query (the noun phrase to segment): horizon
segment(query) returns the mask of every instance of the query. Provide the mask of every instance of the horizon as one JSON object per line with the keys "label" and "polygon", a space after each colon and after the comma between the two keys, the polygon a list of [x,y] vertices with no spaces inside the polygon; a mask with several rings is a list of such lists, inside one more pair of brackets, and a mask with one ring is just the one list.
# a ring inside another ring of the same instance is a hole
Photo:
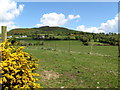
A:
{"label": "horizon", "polygon": [[[12,30],[19,29],[34,29],[34,28],[38,29],[42,27],[56,27],[61,28],[65,28],[69,30],[78,31],[79,32],[78,30],[74,30],[69,28],[57,26],[42,26],[40,27],[32,27],[28,28],[30,27],[26,28],[27,27],[21,28],[23,27],[17,28],[12,29],[8,31],[6,32],[8,32]],[[119,33],[110,32],[106,32],[108,33],[100,32],[104,34],[109,34],[114,33],[112,34],[117,34]],[[93,33],[95,32],[86,32],[84,33]],[[94,33],[96,34],[100,34],[101,33]],[[84,31],[79,31],[81,32],[85,32]],[[1,33],[0,32],[0,34],[1,34]]]}

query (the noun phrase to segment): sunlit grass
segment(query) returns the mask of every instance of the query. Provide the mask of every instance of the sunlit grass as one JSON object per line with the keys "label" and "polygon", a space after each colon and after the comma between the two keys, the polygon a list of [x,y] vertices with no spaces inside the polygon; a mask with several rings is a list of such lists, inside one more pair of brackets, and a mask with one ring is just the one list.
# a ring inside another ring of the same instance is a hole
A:
{"label": "sunlit grass", "polygon": [[[43,46],[31,46],[25,47],[25,51],[40,59],[39,63],[39,67],[37,71],[36,72],[41,74],[41,76],[39,82],[40,83],[42,83],[44,87],[48,88],[61,88],[59,87],[66,88],[113,88],[117,87],[118,82],[117,78],[118,74],[118,59],[117,54],[118,56],[118,51],[116,46],[93,46],[92,54],[88,54],[90,51],[91,46],[83,46],[81,42],[79,41],[44,41],[45,45]],[[54,75],[49,80],[45,78],[49,76],[46,76],[45,74],[46,72],[51,75]],[[54,78],[56,74],[54,73],[57,73],[59,77],[58,78]],[[70,48],[70,52],[69,50]]]}

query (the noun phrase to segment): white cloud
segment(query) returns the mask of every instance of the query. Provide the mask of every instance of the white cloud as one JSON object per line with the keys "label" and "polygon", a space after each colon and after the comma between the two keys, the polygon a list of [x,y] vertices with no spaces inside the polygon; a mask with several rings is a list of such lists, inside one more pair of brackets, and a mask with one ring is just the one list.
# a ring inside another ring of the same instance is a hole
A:
{"label": "white cloud", "polygon": [[116,32],[117,34],[118,30],[118,15],[116,15],[114,19],[108,20],[104,23],[100,23],[102,24],[98,27],[93,27],[87,28],[83,25],[78,26],[77,29],[78,31],[91,32],[97,33],[106,32],[104,33],[109,32]]}
{"label": "white cloud", "polygon": [[66,17],[65,19],[65,15],[61,13],[60,14],[54,13],[47,13],[49,14],[45,14],[41,17],[43,18],[40,18],[40,20],[41,24],[36,24],[36,27],[45,26],[58,26],[66,24],[69,20],[71,20],[81,17],[79,15],[73,16],[75,15],[68,15],[67,19]]}
{"label": "white cloud", "polygon": [[115,16],[119,18],[117,19],[120,20],[120,12]]}
{"label": "white cloud", "polygon": [[[17,6],[17,3],[13,0],[0,0],[0,26],[1,26],[4,25],[8,27],[8,29],[11,29],[17,27],[17,25],[16,27],[13,21],[17,16],[19,16],[23,9],[24,5],[21,5]],[[0,27],[0,31],[1,31],[1,27]]]}
{"label": "white cloud", "polygon": [[[14,28],[21,28],[18,26],[15,25],[15,23],[13,21],[8,21],[8,22],[0,22],[0,26],[7,26],[7,30],[14,29]],[[2,30],[0,29],[0,30]],[[0,31],[0,32],[2,32]]]}
{"label": "white cloud", "polygon": [[63,25],[67,22],[67,18],[66,20],[64,14],[60,13],[62,14],[52,13],[48,13],[50,14],[44,14],[40,20],[40,21],[43,25],[56,26]]}
{"label": "white cloud", "polygon": [[[45,26],[60,26],[65,24],[69,21],[75,19],[77,19],[76,22],[78,22],[78,19],[77,18],[80,18],[80,15],[73,15],[71,14],[67,16],[67,19],[64,14],[60,13],[61,14],[53,13],[47,13],[49,14],[44,14],[40,19],[40,24],[36,24],[36,27]],[[118,30],[118,15],[116,15],[115,18],[114,18],[110,20],[105,21],[107,22],[101,23],[99,27],[86,27],[83,25],[81,25],[76,28],[78,31],[91,32],[96,33],[100,33],[105,32],[103,33],[112,32],[116,32],[117,34]]]}
{"label": "white cloud", "polygon": [[77,28],[78,31],[88,32],[91,32],[92,34],[92,32],[96,33],[105,32],[103,30],[99,30],[97,27],[93,27],[87,28],[83,25],[79,26]]}
{"label": "white cloud", "polygon": [[75,18],[80,18],[80,15],[75,15],[77,16],[73,15],[68,15],[68,20],[77,19]]}
{"label": "white cloud", "polygon": [[100,30],[104,30],[106,32],[118,32],[118,17],[117,15],[114,19],[108,20],[107,21],[107,22],[101,24],[99,28]]}
{"label": "white cloud", "polygon": [[36,24],[35,27],[39,27],[44,26],[43,24]]}

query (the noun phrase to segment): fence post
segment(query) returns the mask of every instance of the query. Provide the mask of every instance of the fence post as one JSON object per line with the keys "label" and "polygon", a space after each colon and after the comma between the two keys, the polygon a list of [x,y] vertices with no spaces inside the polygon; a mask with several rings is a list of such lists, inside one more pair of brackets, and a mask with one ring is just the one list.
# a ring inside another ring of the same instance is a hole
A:
{"label": "fence post", "polygon": [[6,41],[7,39],[7,27],[5,26],[0,27],[2,28],[2,42]]}

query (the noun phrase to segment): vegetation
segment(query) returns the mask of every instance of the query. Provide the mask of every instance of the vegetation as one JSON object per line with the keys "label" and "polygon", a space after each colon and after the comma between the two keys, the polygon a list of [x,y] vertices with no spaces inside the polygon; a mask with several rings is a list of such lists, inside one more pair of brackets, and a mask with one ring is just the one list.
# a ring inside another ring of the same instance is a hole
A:
{"label": "vegetation", "polygon": [[45,27],[35,28],[24,28],[14,29],[8,32],[9,37],[10,36],[17,37],[24,36],[33,38],[35,40],[77,40],[82,41],[84,45],[89,45],[88,42],[90,42],[92,40],[95,42],[105,43],[103,44],[107,45],[105,44],[110,45],[117,46],[118,44],[118,34],[114,33],[107,33],[109,34],[99,33],[100,34],[90,33],[84,32],[72,30],[66,28],[60,27],[55,27],[43,26]]}
{"label": "vegetation", "polygon": [[1,44],[1,51],[2,53],[0,57],[2,58],[2,60],[0,64],[0,70],[2,74],[2,79],[1,77],[0,81],[2,85],[2,89],[7,89],[7,90],[15,88],[19,89],[26,88],[32,89],[35,88],[43,88],[39,85],[41,84],[35,83],[38,79],[33,77],[35,76],[39,76],[39,74],[33,72],[35,69],[37,65],[36,63],[35,65],[35,61],[37,61],[31,57],[33,56],[31,56],[27,53],[22,51],[22,49],[25,47],[18,47],[18,48],[12,45],[17,43],[11,43],[9,41],[5,41],[5,42]]}
{"label": "vegetation", "polygon": [[[117,88],[118,82],[117,78],[118,76],[118,64],[117,55],[118,57],[117,47],[115,46],[93,46],[93,49],[92,54],[88,54],[90,51],[91,46],[82,46],[82,42],[80,43],[76,41],[70,41],[70,46],[71,44],[70,52],[69,49],[69,41],[44,41],[45,45],[43,46],[29,46],[25,47],[25,51],[38,58],[42,60],[39,62],[38,69],[35,71],[40,74],[42,78],[39,78],[39,83],[42,83],[42,86],[48,88]],[[55,47],[54,43],[55,45],[56,43],[56,49]]]}
{"label": "vegetation", "polygon": [[41,77],[37,79],[39,84],[40,82],[42,86],[46,88],[117,88],[118,86],[118,38],[118,34],[114,33],[110,33],[104,34],[106,33],[102,33],[96,34],[98,33],[90,33],[72,30],[66,28],[60,27],[55,27],[43,26],[45,27],[35,28],[24,28],[14,29],[8,32],[8,35],[14,37],[14,40],[10,42],[13,43],[16,41],[18,42],[18,46],[25,46],[25,47],[24,51],[27,52],[33,56],[42,60],[38,62],[38,68],[34,72],[40,73]]}

